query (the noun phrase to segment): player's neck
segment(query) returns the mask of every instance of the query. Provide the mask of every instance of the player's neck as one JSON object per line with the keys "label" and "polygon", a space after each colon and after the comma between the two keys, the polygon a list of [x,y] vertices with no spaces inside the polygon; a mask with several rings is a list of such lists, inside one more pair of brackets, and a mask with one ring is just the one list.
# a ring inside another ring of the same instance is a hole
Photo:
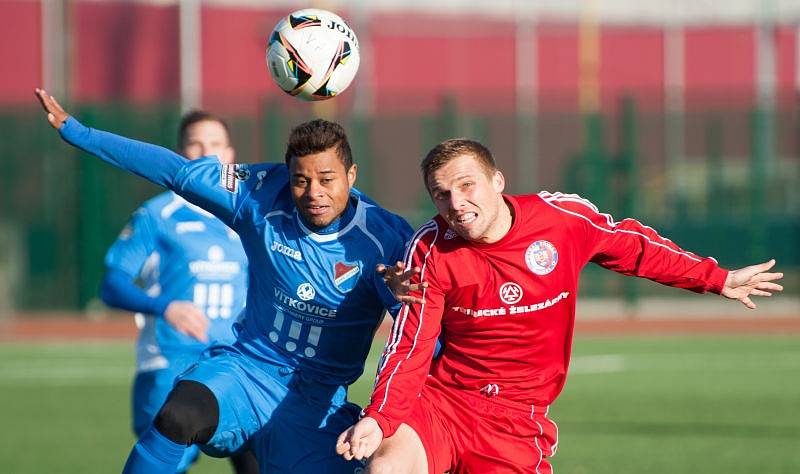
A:
{"label": "player's neck", "polygon": [[499,207],[499,211],[497,217],[486,233],[485,236],[480,239],[480,243],[485,244],[491,244],[497,242],[506,236],[511,229],[514,221],[514,209],[511,203],[506,200],[505,197],[501,196],[502,202]]}

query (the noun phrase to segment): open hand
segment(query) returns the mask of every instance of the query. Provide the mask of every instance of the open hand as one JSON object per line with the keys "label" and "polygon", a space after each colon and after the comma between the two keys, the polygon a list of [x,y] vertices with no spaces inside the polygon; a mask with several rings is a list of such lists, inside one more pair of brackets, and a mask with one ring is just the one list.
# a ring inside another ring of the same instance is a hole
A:
{"label": "open hand", "polygon": [[48,120],[52,127],[58,131],[69,116],[54,97],[48,94],[44,89],[36,88],[35,90],[35,94],[39,101],[42,107],[47,113]]}
{"label": "open hand", "polygon": [[404,303],[411,303],[422,304],[425,302],[423,297],[418,297],[412,296],[408,293],[415,291],[420,291],[427,287],[429,283],[425,282],[414,284],[409,284],[410,279],[421,272],[420,268],[416,267],[406,270],[402,262],[398,261],[391,268],[379,263],[376,267],[376,271],[383,276],[384,281],[397,300]]}
{"label": "open hand", "polygon": [[748,266],[737,270],[730,271],[721,294],[727,298],[741,301],[748,309],[755,309],[756,306],[749,297],[754,296],[770,297],[773,292],[782,291],[783,287],[776,283],[771,282],[783,278],[783,273],[767,273],[775,264],[775,260],[773,259],[760,264]]}

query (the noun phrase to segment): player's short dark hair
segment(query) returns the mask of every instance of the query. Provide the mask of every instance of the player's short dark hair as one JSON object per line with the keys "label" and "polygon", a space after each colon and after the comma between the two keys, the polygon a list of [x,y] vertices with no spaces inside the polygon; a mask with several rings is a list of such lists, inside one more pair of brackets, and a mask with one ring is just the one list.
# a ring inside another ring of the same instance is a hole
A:
{"label": "player's short dark hair", "polygon": [[191,110],[183,115],[180,122],[178,132],[178,145],[179,149],[183,149],[186,144],[188,128],[196,123],[206,121],[216,122],[223,126],[230,143],[230,131],[228,125],[225,120],[209,112],[201,110]]}
{"label": "player's short dark hair", "polygon": [[353,166],[352,152],[345,132],[342,125],[322,119],[316,119],[298,125],[291,131],[287,145],[285,156],[285,161],[288,167],[292,158],[305,156],[322,152],[332,147],[336,147],[336,153],[347,171]]}
{"label": "player's short dark hair", "polygon": [[429,151],[421,164],[421,169],[426,187],[428,186],[428,179],[430,175],[450,161],[460,156],[467,155],[474,157],[483,167],[488,176],[498,170],[492,154],[489,149],[479,142],[474,140],[463,138],[456,138],[441,142]]}

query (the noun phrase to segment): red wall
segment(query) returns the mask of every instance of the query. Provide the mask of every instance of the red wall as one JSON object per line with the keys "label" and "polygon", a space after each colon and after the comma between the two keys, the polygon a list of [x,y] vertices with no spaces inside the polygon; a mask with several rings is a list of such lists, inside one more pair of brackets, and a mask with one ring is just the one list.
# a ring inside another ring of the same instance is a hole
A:
{"label": "red wall", "polygon": [[80,101],[127,100],[146,102],[178,100],[180,93],[179,34],[178,7],[174,6],[113,2],[98,2],[82,1],[74,4],[73,11],[75,40],[71,82],[73,90],[73,99]]}
{"label": "red wall", "polygon": [[0,104],[32,103],[33,97],[33,88],[42,85],[42,49],[40,19],[41,15],[40,4],[27,1],[4,0],[0,2],[0,26],[0,62],[3,66],[0,75]]}
{"label": "red wall", "polygon": [[792,105],[797,98],[797,94],[795,90],[796,74],[796,27],[779,27],[776,32],[776,80],[777,98],[780,104]]}
{"label": "red wall", "polygon": [[685,69],[686,105],[687,109],[713,107],[745,106],[753,102],[755,91],[755,29],[749,25],[736,27],[704,27],[686,28],[685,33]]}
{"label": "red wall", "polygon": [[537,26],[537,43],[536,47],[537,61],[538,104],[541,110],[577,109],[579,100],[578,89],[579,85],[578,36],[578,28],[575,24],[563,25],[545,25]]}
{"label": "red wall", "polygon": [[268,37],[281,15],[286,12],[260,9],[237,9],[206,6],[202,12],[202,36],[203,52],[202,56],[203,102],[210,108],[224,107],[228,109],[250,109],[256,106],[262,98],[284,95],[285,94],[273,85],[267,68],[265,56]]}
{"label": "red wall", "polygon": [[[446,23],[438,17],[402,14],[379,14],[373,18],[369,36],[374,54],[373,74],[376,105],[377,109],[428,111],[436,109],[446,96],[457,97],[461,105],[468,109],[507,109],[513,107],[515,96],[515,32],[513,23],[468,16],[450,17]],[[408,31],[412,24],[414,32]]]}
{"label": "red wall", "polygon": [[602,28],[600,51],[600,66],[601,102],[604,108],[617,108],[620,97],[628,95],[636,98],[640,108],[647,109],[659,108],[663,106],[664,94],[664,33],[662,29],[628,27]]}
{"label": "red wall", "polygon": [[[437,16],[420,14],[376,13],[368,26],[360,25],[362,45],[374,54],[371,61],[364,60],[353,87],[336,101],[338,107],[349,107],[361,81],[372,80],[372,96],[377,111],[433,111],[445,97],[456,97],[463,108],[478,111],[507,110],[516,105],[516,65],[515,26],[513,22],[468,15]],[[72,5],[73,57],[70,81],[73,101],[130,100],[142,102],[178,101],[180,92],[178,6],[153,3],[75,1]],[[237,8],[208,5],[202,7],[202,81],[204,106],[251,112],[263,99],[290,100],[271,83],[264,59],[267,36],[284,11],[264,8]],[[755,28],[749,25],[722,27],[693,27],[685,29],[685,70],[687,108],[740,107],[752,104],[755,97]],[[664,30],[646,27],[604,26],[600,31],[598,79],[601,105],[613,110],[622,95],[634,95],[642,108],[662,108],[664,96]],[[0,17],[8,20],[0,31],[0,62],[13,66],[13,73],[0,77],[0,103],[28,102],[31,88],[42,82],[40,7],[37,2],[10,0],[0,2]],[[538,104],[542,110],[577,111],[579,96],[579,33],[577,24],[536,24],[536,76]],[[791,103],[795,97],[795,28],[783,27],[776,29],[777,90],[780,103]]]}

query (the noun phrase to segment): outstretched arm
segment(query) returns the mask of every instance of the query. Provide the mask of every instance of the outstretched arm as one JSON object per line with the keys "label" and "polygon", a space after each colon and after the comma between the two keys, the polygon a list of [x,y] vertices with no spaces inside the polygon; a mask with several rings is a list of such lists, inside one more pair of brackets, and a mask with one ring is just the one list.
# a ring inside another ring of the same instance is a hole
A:
{"label": "outstretched arm", "polygon": [[755,309],[756,306],[749,297],[754,296],[770,297],[773,292],[784,290],[782,285],[772,282],[783,278],[783,272],[771,273],[767,272],[777,263],[772,259],[763,263],[749,266],[729,272],[722,290],[721,295],[727,298],[740,301],[749,309]]}
{"label": "outstretched arm", "polygon": [[[704,258],[682,249],[673,242],[661,236],[654,230],[632,219],[614,222],[610,215],[599,213],[588,201],[574,198],[567,200],[568,205],[574,206],[571,210],[588,222],[593,244],[589,247],[594,254],[592,260],[600,265],[624,274],[640,276],[668,285],[703,292],[710,291],[741,302],[750,309],[757,308],[750,296],[771,296],[771,292],[782,291],[783,287],[773,281],[781,279],[784,274],[767,272],[776,264],[773,260],[731,271],[721,268],[713,258]],[[558,202],[560,208],[566,208],[565,204]]]}
{"label": "outstretched arm", "polygon": [[179,170],[189,160],[163,147],[125,138],[117,135],[86,127],[68,114],[60,105],[57,100],[42,89],[36,88],[35,94],[47,116],[49,122],[60,134],[63,139],[72,145],[86,152],[97,156],[108,163],[132,172],[162,186],[173,189],[173,181]]}
{"label": "outstretched arm", "polygon": [[[95,156],[114,166],[131,172],[173,191],[219,218],[227,225],[235,229],[235,220],[249,196],[251,188],[259,189],[263,179],[267,176],[269,169],[262,166],[260,171],[251,177],[246,165],[223,165],[213,156],[190,161],[166,148],[130,139],[110,133],[86,127],[65,112],[55,99],[42,89],[36,89],[36,95],[51,125],[58,130],[62,138],[72,145]],[[252,186],[238,185],[239,181],[244,182],[249,179]],[[273,165],[276,169],[285,165]]]}

